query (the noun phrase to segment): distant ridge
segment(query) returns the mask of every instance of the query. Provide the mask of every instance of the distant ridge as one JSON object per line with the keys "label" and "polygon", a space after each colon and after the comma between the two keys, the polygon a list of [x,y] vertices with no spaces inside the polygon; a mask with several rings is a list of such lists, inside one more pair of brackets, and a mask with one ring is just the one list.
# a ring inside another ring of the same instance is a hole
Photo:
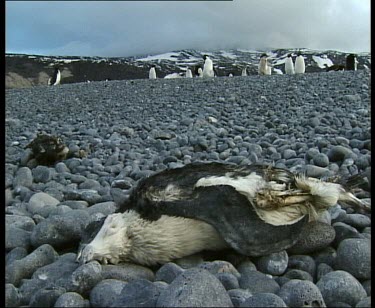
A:
{"label": "distant ridge", "polygon": [[[46,85],[55,65],[59,65],[62,77],[61,84],[92,81],[134,79],[148,78],[148,71],[152,64],[156,65],[157,75],[160,79],[171,73],[185,72],[187,66],[203,65],[202,55],[207,54],[212,59],[219,76],[228,76],[230,72],[235,76],[240,76],[243,67],[247,66],[248,75],[257,74],[257,68],[260,54],[266,52],[270,62],[275,70],[271,74],[284,73],[284,61],[288,53],[292,54],[294,61],[299,49],[305,58],[306,68],[306,73],[321,72],[325,71],[324,63],[329,64],[345,64],[345,58],[348,53],[334,50],[312,50],[304,48],[294,49],[276,49],[263,51],[242,49],[207,51],[189,50],[172,51],[160,54],[129,57],[94,57],[72,56],[51,56],[16,54],[6,53],[6,89],[20,88]],[[358,69],[371,69],[371,53],[357,53]]]}

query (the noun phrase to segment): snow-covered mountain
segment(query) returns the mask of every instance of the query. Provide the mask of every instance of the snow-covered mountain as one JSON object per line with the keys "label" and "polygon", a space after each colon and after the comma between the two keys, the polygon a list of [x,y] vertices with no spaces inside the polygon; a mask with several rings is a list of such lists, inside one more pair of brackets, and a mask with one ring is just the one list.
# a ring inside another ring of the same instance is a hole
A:
{"label": "snow-covered mountain", "polygon": [[[340,64],[345,65],[345,59],[348,53],[330,50],[324,51],[305,49],[278,49],[267,51],[237,49],[233,50],[202,51],[194,50],[185,50],[169,52],[163,54],[121,58],[90,57],[21,55],[11,54],[6,54],[6,87],[10,88],[40,85],[46,85],[49,77],[52,73],[54,66],[59,66],[62,74],[62,83],[68,83],[92,81],[148,78],[148,71],[152,64],[156,65],[157,75],[162,78],[169,74],[185,72],[187,67],[193,70],[195,66],[203,66],[203,55],[209,55],[213,62],[219,77],[229,75],[240,76],[242,68],[246,67],[249,75],[257,74],[259,59],[261,54],[266,53],[273,67],[272,74],[284,74],[284,60],[290,52],[294,60],[299,50],[304,55],[306,66],[306,73],[319,72],[325,71],[325,65]],[[371,53],[358,53],[357,57],[358,61],[358,69],[371,69]]]}

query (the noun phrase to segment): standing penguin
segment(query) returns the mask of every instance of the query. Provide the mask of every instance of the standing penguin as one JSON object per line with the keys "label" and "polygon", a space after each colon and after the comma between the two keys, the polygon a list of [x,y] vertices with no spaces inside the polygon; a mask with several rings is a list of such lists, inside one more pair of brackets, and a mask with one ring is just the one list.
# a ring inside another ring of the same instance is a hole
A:
{"label": "standing penguin", "polygon": [[261,55],[260,60],[258,67],[258,71],[259,75],[271,75],[271,66],[269,66],[268,62],[267,53],[266,55],[265,53]]}
{"label": "standing penguin", "polygon": [[155,65],[152,65],[149,72],[149,79],[155,79],[157,78],[156,74]]}
{"label": "standing penguin", "polygon": [[48,85],[56,85],[60,84],[61,77],[61,73],[60,72],[59,67],[55,67],[54,72],[52,78],[49,78],[48,83]]}
{"label": "standing penguin", "polygon": [[188,67],[186,70],[185,77],[188,78],[192,78],[193,76],[192,77],[192,72]]}
{"label": "standing penguin", "polygon": [[297,74],[301,74],[305,73],[305,64],[304,57],[300,54],[302,53],[298,53],[295,62],[295,73]]}
{"label": "standing penguin", "polygon": [[242,69],[241,76],[248,76],[247,72],[247,68],[245,67]]}
{"label": "standing penguin", "polygon": [[206,55],[204,55],[203,58],[205,61],[203,68],[203,77],[214,77],[215,75],[213,65],[213,61]]}
{"label": "standing penguin", "polygon": [[294,66],[291,54],[288,54],[288,55],[285,61],[285,73],[288,74],[293,74],[295,73]]}
{"label": "standing penguin", "polygon": [[346,70],[352,70],[356,71],[357,69],[358,60],[357,59],[355,54],[349,54],[346,58]]}

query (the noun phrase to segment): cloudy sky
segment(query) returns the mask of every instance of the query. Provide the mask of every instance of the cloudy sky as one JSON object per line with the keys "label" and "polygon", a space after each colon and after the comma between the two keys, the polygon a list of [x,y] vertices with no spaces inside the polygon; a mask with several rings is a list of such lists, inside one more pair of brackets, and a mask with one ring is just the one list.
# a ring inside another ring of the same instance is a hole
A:
{"label": "cloudy sky", "polygon": [[329,49],[351,52],[370,52],[370,0],[234,0],[232,1],[6,1],[6,52],[31,54],[50,55],[103,56],[109,57],[154,54],[183,49],[213,50],[238,48],[264,50],[275,48],[306,48],[322,50]]}

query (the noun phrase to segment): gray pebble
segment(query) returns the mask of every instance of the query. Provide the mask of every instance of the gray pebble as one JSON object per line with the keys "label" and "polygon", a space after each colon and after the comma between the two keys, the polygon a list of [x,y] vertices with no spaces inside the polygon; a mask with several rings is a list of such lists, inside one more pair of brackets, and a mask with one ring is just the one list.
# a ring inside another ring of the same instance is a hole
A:
{"label": "gray pebble", "polygon": [[181,267],[174,263],[170,262],[165,264],[155,273],[155,280],[158,281],[164,281],[168,283],[169,284],[180,274],[185,270],[181,268]]}
{"label": "gray pebble", "polygon": [[329,159],[327,155],[323,153],[319,153],[313,157],[313,161],[316,166],[323,167],[323,168],[328,167],[329,163]]}
{"label": "gray pebble", "polygon": [[256,263],[257,269],[262,272],[266,274],[277,275],[281,275],[286,271],[288,264],[288,255],[287,253],[284,249],[283,251],[271,254],[266,256],[260,257]]}
{"label": "gray pebble", "polygon": [[29,303],[29,307],[52,307],[60,296],[65,293],[65,289],[63,288],[58,287],[54,287],[50,289],[48,288],[39,290],[35,293],[32,296]]}
{"label": "gray pebble", "polygon": [[313,278],[310,273],[307,272],[302,270],[294,269],[290,269],[292,270],[288,270],[284,275],[284,277],[291,279],[293,279],[304,280],[313,282]]}
{"label": "gray pebble", "polygon": [[31,232],[11,225],[6,225],[5,231],[5,247],[6,251],[9,251],[17,247],[21,247],[26,249],[28,251],[31,246],[30,240]]}
{"label": "gray pebble", "polygon": [[21,167],[17,171],[13,181],[13,187],[20,186],[28,187],[29,188],[32,186],[33,182],[33,178],[32,171],[27,167]]}
{"label": "gray pebble", "polygon": [[371,296],[369,296],[361,300],[356,304],[355,308],[358,308],[371,307]]}
{"label": "gray pebble", "polygon": [[9,265],[6,269],[6,282],[11,283],[17,287],[23,278],[30,278],[35,271],[39,268],[43,266],[51,263],[55,261],[58,255],[55,251],[52,246],[46,244],[41,246],[36,249],[30,254],[22,259],[16,260]]}
{"label": "gray pebble", "polygon": [[115,279],[124,281],[128,282],[139,279],[145,279],[151,281],[155,281],[155,276],[152,270],[146,267],[140,265],[129,263],[121,263],[117,265],[102,265],[102,275],[103,279]]}
{"label": "gray pebble", "polygon": [[18,292],[18,289],[12,284],[7,283],[5,286],[5,307],[16,307],[20,306],[20,296]]}
{"label": "gray pebble", "polygon": [[212,274],[223,273],[228,273],[232,274],[239,279],[240,275],[240,274],[234,266],[230,263],[226,261],[217,260],[215,261],[209,262],[205,262],[201,264],[198,265],[198,268],[200,268],[204,269],[208,271]]}
{"label": "gray pebble", "polygon": [[334,266],[335,270],[343,270],[350,273],[357,279],[362,280],[371,279],[371,240],[367,239],[344,239],[339,245],[337,251],[337,255]]}
{"label": "gray pebble", "polygon": [[327,154],[328,157],[331,163],[332,162],[342,161],[346,158],[352,154],[352,151],[348,148],[341,145],[337,145],[332,147]]}
{"label": "gray pebble", "polygon": [[335,259],[337,255],[336,251],[333,247],[329,246],[317,252],[312,254],[312,256],[314,259],[317,266],[321,263],[325,263],[332,267],[334,263]]}
{"label": "gray pebble", "polygon": [[254,294],[259,293],[277,293],[277,292],[280,288],[276,281],[262,273],[257,271],[248,271],[241,275],[239,282],[240,287],[244,289],[247,289]]}
{"label": "gray pebble", "polygon": [[288,253],[293,254],[305,254],[320,250],[326,247],[334,240],[335,236],[335,231],[333,227],[329,225],[316,221],[315,222],[311,222],[307,224],[302,228],[300,238],[295,245],[288,249]]}
{"label": "gray pebble", "polygon": [[249,297],[253,296],[251,292],[245,289],[241,289],[237,288],[239,289],[234,289],[228,290],[228,294],[232,302],[234,307],[241,307],[241,306]]}
{"label": "gray pebble", "polygon": [[91,215],[97,213],[101,213],[106,216],[115,212],[117,208],[116,204],[114,202],[111,201],[107,202],[103,202],[92,205],[85,210]]}
{"label": "gray pebble", "polygon": [[371,296],[371,280],[367,280],[362,282],[362,286],[363,286],[368,296]]}
{"label": "gray pebble", "polygon": [[47,287],[47,282],[42,280],[36,279],[22,279],[22,281],[19,288],[19,292],[22,306],[23,305],[28,305],[32,296],[39,290],[44,288]]}
{"label": "gray pebble", "polygon": [[143,279],[139,279],[128,283],[123,287],[120,294],[110,307],[155,307],[158,298],[160,293],[158,287],[151,282]]}
{"label": "gray pebble", "polygon": [[158,307],[183,307],[187,306],[194,307],[204,306],[206,307],[210,306],[215,307],[234,307],[224,287],[217,278],[206,270],[194,268],[195,269],[187,269],[182,273],[170,284],[168,288],[161,292],[156,305]]}
{"label": "gray pebble", "polygon": [[34,182],[39,183],[37,182],[46,183],[51,179],[52,175],[50,168],[49,168],[45,166],[38,166],[32,170],[32,174],[33,176]]}
{"label": "gray pebble", "polygon": [[114,279],[106,279],[101,281],[91,290],[89,298],[90,298],[90,303],[92,307],[109,307],[117,300],[118,300],[123,289],[128,283],[118,280]]}
{"label": "gray pebble", "polygon": [[358,229],[360,229],[371,226],[371,219],[365,215],[361,214],[348,214],[342,221],[345,223],[350,225]]}
{"label": "gray pebble", "polygon": [[17,247],[13,249],[8,253],[6,255],[6,264],[7,266],[11,264],[13,261],[21,259],[27,256],[28,254],[27,250],[25,248],[21,247]]}
{"label": "gray pebble", "polygon": [[81,295],[75,292],[67,292],[63,294],[56,300],[54,307],[56,308],[71,307],[90,307],[89,301],[84,299]]}
{"label": "gray pebble", "polygon": [[318,281],[316,285],[322,293],[324,300],[327,306],[332,306],[337,302],[343,302],[351,306],[355,306],[359,301],[367,296],[366,292],[362,286],[355,277],[348,273],[344,271],[338,270],[326,274]]}
{"label": "gray pebble", "polygon": [[332,174],[332,173],[329,169],[313,165],[308,164],[304,166],[303,167],[302,171],[306,173],[306,176],[316,178],[320,178],[326,176],[331,176]]}
{"label": "gray pebble", "polygon": [[316,273],[316,265],[314,260],[312,257],[305,255],[291,255],[293,256],[289,256],[288,267],[288,269],[296,269],[304,271],[308,273],[313,277],[315,277]]}
{"label": "gray pebble", "polygon": [[289,307],[325,307],[325,300],[317,286],[310,281],[293,279],[283,285],[278,293],[276,293],[285,303]]}
{"label": "gray pebble", "polygon": [[75,292],[81,294],[83,297],[87,297],[94,286],[102,280],[101,269],[101,265],[96,261],[92,261],[88,263],[80,266],[79,266],[66,281],[62,286],[69,292]]}
{"label": "gray pebble", "polygon": [[62,216],[52,216],[40,222],[34,229],[31,235],[31,243],[35,248],[43,244],[49,244],[55,247],[59,247],[68,246],[73,244],[80,240],[83,229],[89,221],[89,215],[86,211],[82,210],[75,210],[68,212]]}
{"label": "gray pebble", "polygon": [[223,285],[224,286],[226,290],[237,289],[239,288],[239,285],[238,278],[234,275],[230,273],[217,273],[215,275]]}
{"label": "gray pebble", "polygon": [[[27,207],[29,212],[33,214],[38,214],[44,216],[42,217],[46,217],[49,215],[49,211],[57,207],[55,206],[60,203],[57,199],[43,192],[39,192],[32,195],[32,196],[29,201]],[[47,211],[45,210],[48,209]]]}
{"label": "gray pebble", "polygon": [[358,230],[353,227],[342,222],[336,222],[332,225],[336,233],[335,238],[333,242],[333,246],[336,247],[344,240],[350,238],[363,238],[363,237],[358,231]]}
{"label": "gray pebble", "polygon": [[330,266],[324,263],[320,263],[317,268],[317,281],[319,281],[322,277],[328,273],[333,271],[333,268]]}
{"label": "gray pebble", "polygon": [[62,255],[54,262],[41,267],[34,272],[31,279],[37,279],[45,281],[49,284],[58,284],[58,279],[63,279],[68,277],[77,269],[79,265],[76,261],[76,253],[68,253],[63,255]]}
{"label": "gray pebble", "polygon": [[241,307],[287,307],[284,301],[278,296],[274,294],[270,293],[257,293],[250,297],[245,300],[240,306]]}

